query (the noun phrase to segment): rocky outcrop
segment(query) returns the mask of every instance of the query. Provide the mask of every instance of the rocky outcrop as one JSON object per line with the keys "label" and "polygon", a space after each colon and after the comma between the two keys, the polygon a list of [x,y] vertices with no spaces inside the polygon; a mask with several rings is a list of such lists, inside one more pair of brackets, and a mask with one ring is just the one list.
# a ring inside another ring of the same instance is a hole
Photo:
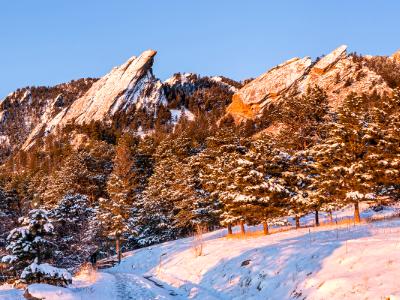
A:
{"label": "rocky outcrop", "polygon": [[392,55],[393,59],[400,63],[400,50],[399,50]]}
{"label": "rocky outcrop", "polygon": [[163,100],[161,88],[161,82],[154,78],[151,70],[154,56],[156,55],[156,51],[152,50],[147,50],[138,57],[132,57],[124,64],[115,68],[108,74],[95,83],[83,97],[74,102],[62,118],[60,123],[63,124],[73,119],[77,124],[87,123],[93,120],[104,120],[107,116],[112,114],[121,109],[125,109],[130,105],[135,105],[139,107],[143,105],[151,105]]}
{"label": "rocky outcrop", "polygon": [[321,75],[325,73],[332,67],[341,59],[345,58],[346,56],[347,45],[342,45],[333,51],[329,54],[325,56],[316,63],[313,67],[311,71],[313,73],[315,73]]}
{"label": "rocky outcrop", "polygon": [[46,123],[54,117],[61,111],[86,92],[93,84],[97,79],[88,78],[84,79],[74,80],[70,82],[57,85],[53,87],[28,87],[16,90],[0,102],[0,162],[16,149],[19,149],[34,129],[41,124]]}
{"label": "rocky outcrop", "polygon": [[381,93],[386,92],[390,92],[390,89],[382,78],[370,69],[362,62],[355,62],[352,57],[346,54],[347,45],[342,45],[327,55],[323,57],[312,65],[311,61],[308,57],[301,59],[295,58],[284,63],[274,68],[252,81],[234,94],[232,104],[228,107],[227,112],[232,115],[237,123],[247,119],[253,119],[261,115],[263,108],[273,101],[294,95],[306,92],[309,87],[319,86],[327,93],[331,106],[335,109],[350,92],[360,93],[369,93],[375,90]]}
{"label": "rocky outcrop", "polygon": [[156,51],[152,50],[146,50],[138,57],[132,57],[124,64],[111,70],[112,71],[93,84],[91,88],[81,97],[65,108],[52,118],[44,118],[42,122],[35,127],[23,145],[23,149],[28,149],[32,144],[35,139],[43,134],[47,134],[53,131],[57,127],[63,127],[69,122],[74,122],[78,124],[90,123],[92,121],[106,121],[116,113],[126,110],[134,105],[137,109],[144,107],[147,109],[156,109],[156,106],[166,102],[161,82],[155,78],[152,72],[153,61]]}
{"label": "rocky outcrop", "polygon": [[267,103],[276,99],[291,87],[296,82],[305,75],[312,62],[308,56],[303,58],[294,58],[270,70],[259,77],[253,80],[242,88],[233,96],[232,103],[227,109],[228,113],[232,114],[237,121],[248,118],[254,118],[262,109]]}

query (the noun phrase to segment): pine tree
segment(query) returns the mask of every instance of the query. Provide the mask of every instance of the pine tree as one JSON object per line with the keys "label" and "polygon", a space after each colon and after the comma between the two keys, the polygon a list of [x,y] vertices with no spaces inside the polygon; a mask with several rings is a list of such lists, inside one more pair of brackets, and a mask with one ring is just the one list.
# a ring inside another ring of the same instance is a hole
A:
{"label": "pine tree", "polygon": [[0,187],[0,245],[4,244],[8,232],[18,224],[18,220],[22,215],[21,203],[19,197],[15,192],[6,191]]}
{"label": "pine tree", "polygon": [[369,142],[374,144],[373,152],[368,156],[369,167],[374,170],[374,182],[376,186],[376,193],[381,196],[399,197],[400,193],[400,117],[400,91],[396,90],[392,97],[384,96],[371,110],[371,121],[368,125],[367,132],[369,136]]}
{"label": "pine tree", "polygon": [[46,184],[45,192],[41,196],[41,201],[44,207],[52,208],[56,206],[58,201],[65,195],[68,193],[73,194],[77,193],[86,195],[92,199],[93,201],[98,193],[98,187],[95,181],[95,175],[88,168],[87,164],[90,159],[90,157],[86,151],[78,151],[70,154],[64,161],[60,169],[56,171],[52,176],[47,177],[48,182],[44,181],[43,183]]}
{"label": "pine tree", "polygon": [[131,149],[130,150],[131,136],[126,134],[118,140],[118,144],[115,151],[115,156],[113,162],[113,167],[112,172],[107,181],[107,192],[110,199],[102,198],[99,199],[99,205],[98,218],[101,224],[103,234],[107,236],[114,235],[116,240],[116,251],[120,259],[120,239],[121,235],[125,237],[130,235],[129,219],[131,215],[133,198],[131,185],[132,171],[132,165],[133,165]]}
{"label": "pine tree", "polygon": [[308,89],[304,95],[283,101],[278,111],[274,116],[276,120],[284,124],[283,128],[279,132],[276,139],[280,147],[283,147],[288,150],[305,150],[319,141],[324,138],[326,127],[321,126],[329,121],[329,107],[328,98],[325,92],[318,87],[308,88]]}
{"label": "pine tree", "polygon": [[243,146],[241,140],[232,127],[223,126],[214,136],[207,138],[206,143],[207,148],[201,153],[202,168],[199,173],[202,187],[206,194],[208,203],[222,208],[222,213],[220,217],[220,224],[228,227],[228,233],[231,234],[234,223],[242,221],[242,230],[244,230],[244,218],[239,215],[235,212],[234,205],[226,195],[226,190],[231,180],[229,171],[233,169],[233,164],[239,154],[246,152],[246,147]]}
{"label": "pine tree", "polygon": [[87,196],[79,194],[67,194],[60,200],[58,204],[50,213],[54,227],[54,232],[58,250],[55,256],[55,260],[59,266],[66,267],[77,267],[85,261],[96,249],[96,237],[98,229],[97,220],[94,219],[97,210],[90,207],[90,203]]}
{"label": "pine tree", "polygon": [[179,236],[186,234],[192,230],[192,205],[195,201],[196,195],[190,173],[190,169],[185,160],[190,151],[190,140],[183,138],[179,138],[174,140],[165,140],[159,145],[155,154],[155,163],[154,172],[150,178],[146,189],[143,194],[143,214],[140,219],[139,234],[137,240],[140,245],[146,245],[177,238]]}
{"label": "pine tree", "polygon": [[192,184],[197,196],[193,204],[192,213],[192,220],[193,224],[200,226],[202,228],[206,227],[211,230],[218,227],[220,222],[220,216],[222,212],[221,208],[221,204],[219,200],[211,196],[211,192],[207,190],[204,184],[202,179],[206,177],[204,173],[207,165],[210,161],[209,157],[205,151],[189,158],[187,163],[190,168]]}
{"label": "pine tree", "polygon": [[288,191],[285,185],[286,183],[282,177],[281,170],[281,153],[274,148],[271,142],[263,137],[253,142],[249,150],[244,154],[239,156],[235,162],[233,170],[230,172],[232,180],[227,186],[227,190],[223,193],[224,197],[230,198],[229,202],[233,203],[235,212],[244,217],[248,224],[256,224],[263,223],[264,227],[264,233],[268,234],[268,224],[272,224],[276,222],[278,218],[283,216],[285,212],[283,205],[285,199],[288,195]]}
{"label": "pine tree", "polygon": [[9,271],[13,271],[20,277],[22,282],[27,283],[44,282],[54,284],[66,285],[71,282],[71,275],[64,269],[55,268],[45,262],[50,260],[54,253],[55,245],[47,238],[53,234],[54,227],[50,221],[46,210],[37,209],[30,211],[27,217],[21,219],[21,226],[12,230],[7,238],[8,244],[6,248],[10,254],[2,258],[2,262],[9,265]]}
{"label": "pine tree", "polygon": [[[359,201],[367,200],[374,197],[374,183],[376,174],[375,170],[371,165],[376,160],[375,151],[379,139],[378,135],[373,134],[369,126],[370,122],[370,117],[366,108],[366,98],[351,94],[345,100],[337,115],[337,119],[330,125],[329,136],[322,144],[316,145],[313,151],[317,161],[316,165],[323,180],[319,188],[321,193],[325,193],[325,197],[331,197],[330,192],[334,187],[337,204],[336,206],[340,206],[348,203],[353,203],[355,208],[355,221],[359,222],[360,218],[359,209]],[[331,186],[327,190],[327,185]]]}

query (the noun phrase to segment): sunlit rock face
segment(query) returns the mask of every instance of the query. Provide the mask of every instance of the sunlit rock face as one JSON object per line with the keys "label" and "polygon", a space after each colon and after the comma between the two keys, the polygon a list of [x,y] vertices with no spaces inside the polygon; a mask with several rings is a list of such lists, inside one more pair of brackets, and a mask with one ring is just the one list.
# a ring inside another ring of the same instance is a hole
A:
{"label": "sunlit rock face", "polygon": [[312,62],[308,56],[301,59],[294,58],[283,63],[270,70],[246,85],[234,94],[232,104],[228,107],[227,111],[233,115],[236,121],[245,118],[254,118],[268,102],[273,101],[280,96],[305,75]]}
{"label": "sunlit rock face", "polygon": [[153,50],[147,50],[137,57],[132,57],[126,62],[120,66],[113,68],[110,72],[93,84],[88,91],[69,106],[65,108],[52,118],[46,118],[33,129],[23,146],[24,149],[29,148],[34,140],[43,132],[47,134],[51,132],[57,127],[65,126],[68,122],[73,121],[77,124],[89,123],[92,121],[105,121],[117,112],[125,111],[133,105],[138,109],[145,106],[148,109],[155,109],[161,103],[165,103],[166,99],[163,90],[161,81],[155,78],[152,72],[153,59],[157,52]]}
{"label": "sunlit rock face", "polygon": [[400,50],[399,50],[392,55],[393,59],[400,63]]}
{"label": "sunlit rock face", "polygon": [[328,96],[331,107],[335,109],[341,104],[343,100],[350,92],[360,93],[369,93],[375,90],[379,93],[390,92],[390,89],[382,78],[374,72],[369,69],[364,63],[355,62],[352,57],[347,55],[347,45],[342,45],[317,61],[313,63],[310,58],[306,57],[302,59],[295,58],[273,68],[243,87],[238,92],[234,94],[232,103],[227,109],[227,113],[232,115],[237,123],[247,119],[253,119],[262,115],[263,108],[270,103],[279,99],[291,100],[289,98],[306,92],[308,88],[317,86],[325,90]]}

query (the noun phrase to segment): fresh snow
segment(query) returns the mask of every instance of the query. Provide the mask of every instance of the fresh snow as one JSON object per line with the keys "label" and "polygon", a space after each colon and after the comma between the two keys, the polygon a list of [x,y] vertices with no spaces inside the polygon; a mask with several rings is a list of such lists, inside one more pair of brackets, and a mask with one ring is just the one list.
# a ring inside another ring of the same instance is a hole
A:
{"label": "fresh snow", "polygon": [[190,111],[188,109],[184,108],[185,109],[172,109],[170,110],[171,114],[171,119],[174,125],[175,124],[176,124],[182,116],[183,114],[189,121],[193,121],[195,118],[194,114]]}
{"label": "fresh snow", "polygon": [[[400,292],[397,277],[400,270],[400,219],[394,218],[355,226],[351,224],[304,228],[280,232],[266,236],[250,236],[245,238],[225,237],[226,231],[220,230],[203,235],[203,253],[200,257],[195,255],[193,238],[181,239],[125,253],[121,264],[89,276],[73,277],[73,284],[66,288],[55,287],[43,284],[29,285],[29,292],[36,297],[48,299],[197,299],[205,300],[212,299],[358,299],[398,299]],[[361,207],[363,218],[374,218],[398,214],[398,207],[383,207],[377,212],[363,203]],[[0,289],[0,299],[22,299],[22,293],[5,284]],[[343,219],[352,215],[352,206],[334,213],[334,219]],[[301,219],[302,225],[312,225],[314,216],[310,214]],[[321,212],[320,219],[326,222],[327,215]],[[259,227],[246,227],[247,231],[259,230]]]}
{"label": "fresh snow", "polygon": [[[9,137],[6,135],[0,135],[0,145],[10,145]],[[0,123],[1,121],[2,116],[0,113]]]}

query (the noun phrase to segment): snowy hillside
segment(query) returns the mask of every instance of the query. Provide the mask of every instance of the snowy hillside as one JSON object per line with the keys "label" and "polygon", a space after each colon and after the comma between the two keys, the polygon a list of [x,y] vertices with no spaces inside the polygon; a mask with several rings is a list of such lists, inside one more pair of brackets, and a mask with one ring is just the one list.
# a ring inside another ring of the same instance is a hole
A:
{"label": "snowy hillside", "polygon": [[[203,235],[203,254],[196,257],[194,249],[195,244],[192,238],[183,239],[126,253],[120,265],[94,274],[77,276],[69,288],[62,288],[39,284],[29,285],[29,292],[36,297],[47,299],[216,299],[383,299],[400,297],[400,289],[397,283],[397,275],[400,269],[400,219],[394,218],[355,226],[351,224],[323,226],[319,228],[313,227],[281,232],[266,236],[239,238],[225,236],[226,232],[222,230]],[[0,289],[0,299],[23,299],[22,292],[3,285]],[[388,216],[398,213],[396,209],[387,207],[377,213],[364,207],[363,218]],[[342,218],[351,215],[351,210],[344,210],[336,213],[335,217]],[[311,222],[311,215],[302,219],[303,224]]]}

